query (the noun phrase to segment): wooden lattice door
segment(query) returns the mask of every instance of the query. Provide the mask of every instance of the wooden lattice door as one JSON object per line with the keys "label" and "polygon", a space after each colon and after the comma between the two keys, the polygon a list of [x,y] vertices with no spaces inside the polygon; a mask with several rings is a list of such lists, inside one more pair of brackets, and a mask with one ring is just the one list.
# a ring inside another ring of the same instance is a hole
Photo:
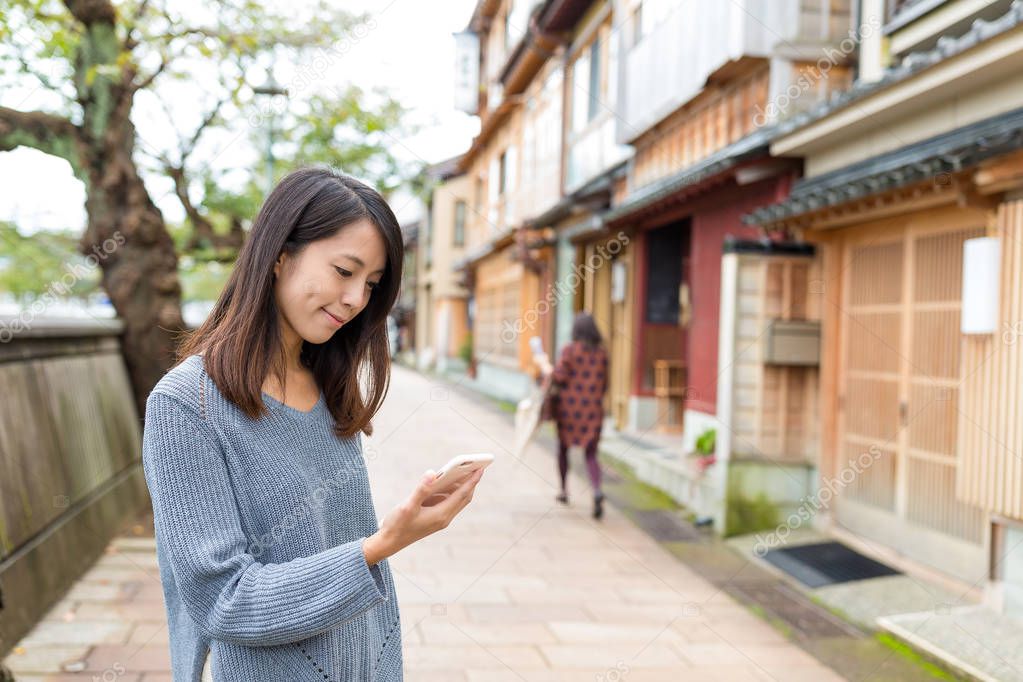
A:
{"label": "wooden lattice door", "polygon": [[840,403],[835,487],[839,488],[837,520],[867,541],[876,540],[920,560],[958,574],[981,556],[984,518],[980,509],[959,502],[955,497],[957,400],[961,378],[960,359],[962,340],[960,329],[962,241],[984,234],[982,229],[944,229],[923,223],[896,230],[864,230],[847,238],[843,256],[843,303],[836,317],[841,332]]}

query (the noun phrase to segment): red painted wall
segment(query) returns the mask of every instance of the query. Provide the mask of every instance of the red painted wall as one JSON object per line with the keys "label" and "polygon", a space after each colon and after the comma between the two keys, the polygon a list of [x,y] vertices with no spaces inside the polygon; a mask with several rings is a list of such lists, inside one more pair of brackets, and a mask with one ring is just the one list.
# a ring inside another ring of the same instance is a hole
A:
{"label": "red painted wall", "polygon": [[689,330],[687,368],[691,394],[687,402],[687,408],[715,414],[718,368],[718,343],[722,249],[725,235],[755,239],[759,237],[759,230],[741,223],[741,217],[759,207],[774,203],[786,195],[789,185],[789,178],[782,176],[739,187],[732,182],[691,203],[692,227],[690,290],[693,314]]}

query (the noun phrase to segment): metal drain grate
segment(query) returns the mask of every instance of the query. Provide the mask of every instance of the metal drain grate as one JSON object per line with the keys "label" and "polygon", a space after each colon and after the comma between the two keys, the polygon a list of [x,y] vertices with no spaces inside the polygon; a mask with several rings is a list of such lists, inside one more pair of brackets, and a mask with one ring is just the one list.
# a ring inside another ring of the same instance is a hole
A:
{"label": "metal drain grate", "polygon": [[843,637],[862,637],[862,633],[853,626],[843,621],[809,600],[790,586],[778,582],[762,581],[734,581],[725,586],[725,591],[736,597],[742,602],[757,604],[768,614],[783,621],[804,639]]}
{"label": "metal drain grate", "polygon": [[821,543],[767,551],[765,560],[798,580],[805,585],[812,588],[833,584],[899,574],[895,569],[867,557],[837,542]]}

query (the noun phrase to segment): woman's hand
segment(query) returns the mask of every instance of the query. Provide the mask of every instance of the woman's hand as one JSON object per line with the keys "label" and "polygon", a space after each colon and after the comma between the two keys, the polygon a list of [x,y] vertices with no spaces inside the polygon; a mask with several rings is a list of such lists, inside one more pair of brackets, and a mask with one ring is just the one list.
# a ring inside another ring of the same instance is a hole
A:
{"label": "woman's hand", "polygon": [[483,475],[484,470],[480,469],[464,478],[451,494],[443,498],[431,492],[430,488],[437,475],[432,469],[425,473],[416,488],[406,501],[394,508],[383,520],[378,531],[364,540],[363,548],[368,564],[372,565],[394,554],[417,541],[447,527],[454,518],[472,500],[475,487]]}
{"label": "woman's hand", "polygon": [[550,361],[549,357],[544,353],[534,356],[534,361],[540,370],[541,376],[545,378],[550,376],[552,373],[554,368]]}

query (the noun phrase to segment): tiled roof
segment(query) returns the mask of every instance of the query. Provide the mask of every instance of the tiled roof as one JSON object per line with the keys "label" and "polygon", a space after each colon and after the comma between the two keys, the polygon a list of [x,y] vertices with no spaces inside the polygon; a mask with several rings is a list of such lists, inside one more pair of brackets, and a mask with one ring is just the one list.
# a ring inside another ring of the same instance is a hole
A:
{"label": "tiled roof", "polygon": [[439,180],[445,180],[464,173],[457,168],[463,155],[458,155],[430,165],[427,169],[427,173],[431,176]]}
{"label": "tiled roof", "polygon": [[968,125],[828,173],[799,181],[784,201],[758,209],[743,217],[743,222],[750,224],[767,224],[807,212],[839,205],[849,201],[930,179],[940,183],[943,175],[952,174],[986,159],[1023,148],[1023,107]]}

